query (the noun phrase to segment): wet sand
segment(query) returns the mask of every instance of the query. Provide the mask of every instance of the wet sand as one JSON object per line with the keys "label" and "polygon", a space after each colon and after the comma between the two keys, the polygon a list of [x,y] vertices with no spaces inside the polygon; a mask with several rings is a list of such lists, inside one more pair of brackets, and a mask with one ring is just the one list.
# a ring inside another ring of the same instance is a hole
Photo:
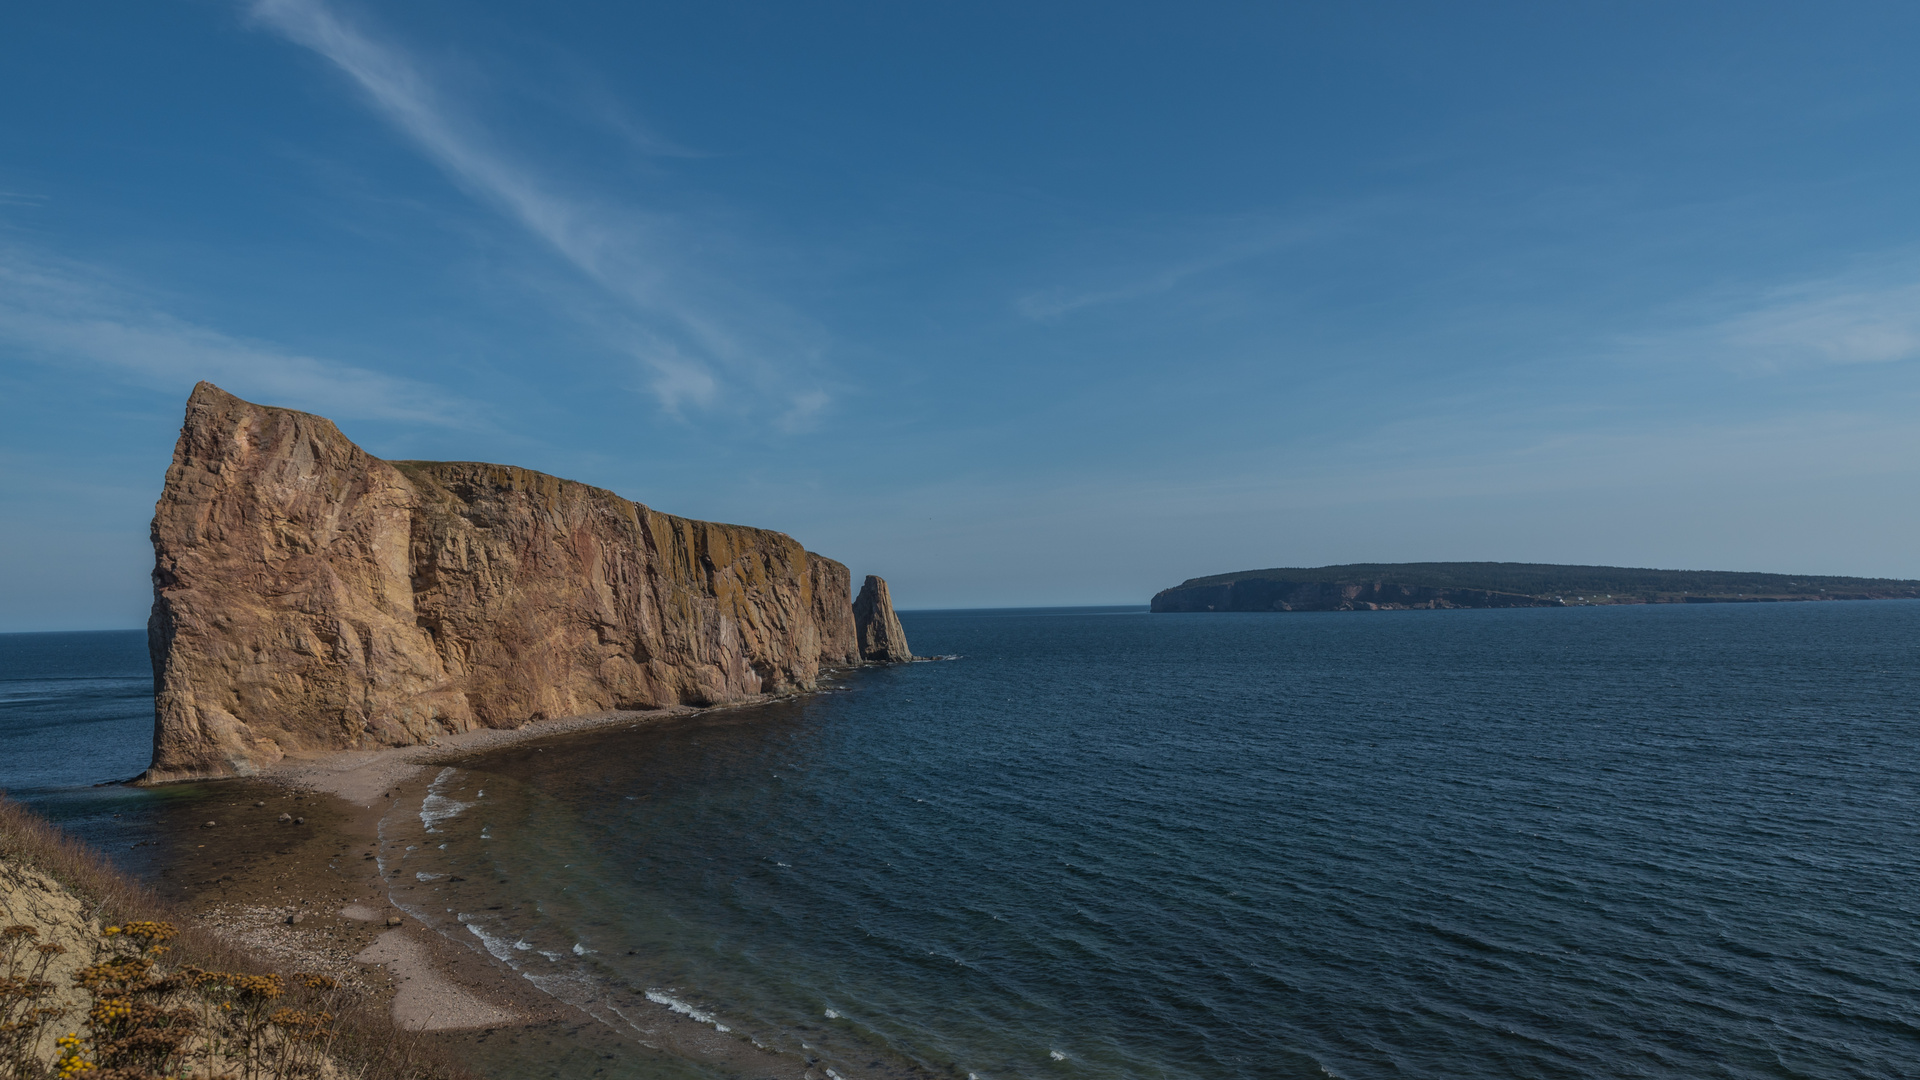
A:
{"label": "wet sand", "polygon": [[598,728],[654,722],[704,711],[683,708],[643,712],[613,712],[541,722],[513,730],[468,732],[421,746],[344,752],[283,763],[262,776],[208,783],[204,794],[162,812],[167,851],[156,862],[154,884],[217,933],[300,969],[332,974],[390,1011],[399,1027],[448,1050],[484,1075],[512,1077],[584,1075],[741,1076],[827,1080],[823,1069],[797,1055],[776,1053],[661,1008],[637,1030],[621,1033],[545,993],[484,952],[443,937],[393,904],[378,865],[380,820],[400,801],[418,801],[431,767],[476,752]]}

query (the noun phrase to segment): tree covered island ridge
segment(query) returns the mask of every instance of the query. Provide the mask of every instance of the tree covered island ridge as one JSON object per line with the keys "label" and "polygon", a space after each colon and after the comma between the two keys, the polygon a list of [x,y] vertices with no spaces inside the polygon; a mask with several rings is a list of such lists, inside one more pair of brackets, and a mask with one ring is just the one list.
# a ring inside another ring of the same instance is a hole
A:
{"label": "tree covered island ridge", "polygon": [[1193,578],[1157,594],[1151,602],[1154,612],[1245,611],[1304,611],[1561,606],[1602,604],[1705,603],[1898,598],[1920,598],[1920,580],[1497,562],[1430,562],[1426,563],[1360,563],[1307,568],[1269,568]]}

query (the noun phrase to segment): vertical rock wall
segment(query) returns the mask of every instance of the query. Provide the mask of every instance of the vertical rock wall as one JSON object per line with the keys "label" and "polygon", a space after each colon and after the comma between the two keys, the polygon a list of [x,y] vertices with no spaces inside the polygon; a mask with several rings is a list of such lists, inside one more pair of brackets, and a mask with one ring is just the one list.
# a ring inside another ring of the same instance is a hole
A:
{"label": "vertical rock wall", "polygon": [[861,663],[846,566],[806,551],[783,533],[667,516],[603,490],[522,469],[466,462],[384,462],[359,449],[323,417],[247,403],[203,382],[195,389],[153,524],[155,601],[148,632],[156,678],[155,757],[148,781],[250,773],[289,754],[423,742],[437,734],[608,709],[713,704],[813,687],[823,669]]}
{"label": "vertical rock wall", "polygon": [[904,632],[892,607],[888,587],[884,579],[869,574],[853,604],[853,614],[860,655],[864,661],[878,663],[903,663],[914,659],[909,649]]}

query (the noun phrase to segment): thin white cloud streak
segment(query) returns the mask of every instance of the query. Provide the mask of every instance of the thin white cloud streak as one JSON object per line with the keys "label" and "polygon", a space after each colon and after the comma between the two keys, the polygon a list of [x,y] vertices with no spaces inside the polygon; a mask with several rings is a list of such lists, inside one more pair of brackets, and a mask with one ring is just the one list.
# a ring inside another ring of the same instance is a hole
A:
{"label": "thin white cloud streak", "polygon": [[1751,361],[1769,366],[1802,366],[1810,364],[1865,364],[1896,362],[1920,357],[1920,284],[1861,289],[1839,284],[1824,284],[1784,290],[1771,298],[1765,307],[1722,324],[1718,329],[1728,348]]}
{"label": "thin white cloud streak", "polygon": [[795,395],[789,408],[778,418],[777,425],[784,432],[793,433],[811,430],[816,427],[822,413],[831,402],[831,396],[824,391],[814,390]]}
{"label": "thin white cloud streak", "polygon": [[90,365],[112,371],[145,385],[184,392],[195,382],[206,378],[244,397],[326,413],[331,416],[390,419],[459,427],[475,427],[480,408],[429,385],[351,365],[285,351],[271,344],[245,340],[172,316],[86,265],[39,260],[20,250],[0,248],[0,340],[30,359],[53,365]]}
{"label": "thin white cloud streak", "polygon": [[402,49],[375,39],[341,19],[320,0],[257,0],[251,10],[257,20],[282,36],[330,61],[352,80],[374,107],[459,185],[505,213],[604,290],[671,328],[637,329],[618,345],[652,371],[651,390],[670,411],[685,404],[714,405],[722,386],[714,365],[764,367],[732,327],[674,288],[673,278],[686,276],[684,268],[674,266],[665,235],[672,223],[620,206],[596,205],[557,193],[553,185],[493,147],[485,133],[446,101],[443,94]]}
{"label": "thin white cloud streak", "polygon": [[1621,358],[1676,364],[1709,363],[1735,370],[1779,375],[1822,368],[1890,364],[1920,359],[1920,273],[1906,260],[1870,272],[1754,290],[1737,297],[1692,301],[1663,327],[1621,337],[1617,344]]}
{"label": "thin white cloud streak", "polygon": [[[1198,278],[1305,243],[1327,240],[1365,216],[1381,212],[1381,206],[1356,206],[1280,221],[1257,218],[1207,226],[1208,239],[1189,237],[1175,242],[1193,253],[1152,266],[1142,266],[1136,257],[1120,260],[1126,279],[1101,287],[1056,287],[1032,291],[1015,299],[1014,306],[1024,316],[1037,322],[1051,322],[1084,310],[1130,302],[1174,292]],[[1236,235],[1224,240],[1218,234],[1229,229]],[[1150,242],[1159,247],[1165,239]]]}
{"label": "thin white cloud streak", "polygon": [[1079,291],[1062,288],[1043,290],[1020,297],[1015,304],[1021,314],[1036,321],[1050,322],[1082,310],[1135,300],[1172,291],[1191,278],[1249,257],[1245,255],[1206,258],[1164,268],[1132,281],[1105,289]]}

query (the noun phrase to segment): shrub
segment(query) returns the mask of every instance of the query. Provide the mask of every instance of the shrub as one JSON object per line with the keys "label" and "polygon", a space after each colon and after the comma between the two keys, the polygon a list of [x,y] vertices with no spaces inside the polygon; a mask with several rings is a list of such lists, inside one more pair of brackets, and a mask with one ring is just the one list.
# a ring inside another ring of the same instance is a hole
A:
{"label": "shrub", "polygon": [[58,987],[45,974],[61,946],[38,942],[39,931],[29,925],[0,929],[0,1080],[208,1080],[304,1080],[325,1075],[345,1080],[455,1080],[466,1073],[424,1052],[417,1035],[400,1033],[384,1011],[375,1011],[327,976],[277,970],[198,927],[169,921],[169,906],[150,890],[119,872],[98,854],[0,794],[0,858],[44,873],[84,901],[101,921],[116,920],[98,933],[89,962],[73,976],[85,1004],[83,1024],[59,1039],[50,1065],[35,1057],[34,1046],[66,1012],[57,1002]]}

